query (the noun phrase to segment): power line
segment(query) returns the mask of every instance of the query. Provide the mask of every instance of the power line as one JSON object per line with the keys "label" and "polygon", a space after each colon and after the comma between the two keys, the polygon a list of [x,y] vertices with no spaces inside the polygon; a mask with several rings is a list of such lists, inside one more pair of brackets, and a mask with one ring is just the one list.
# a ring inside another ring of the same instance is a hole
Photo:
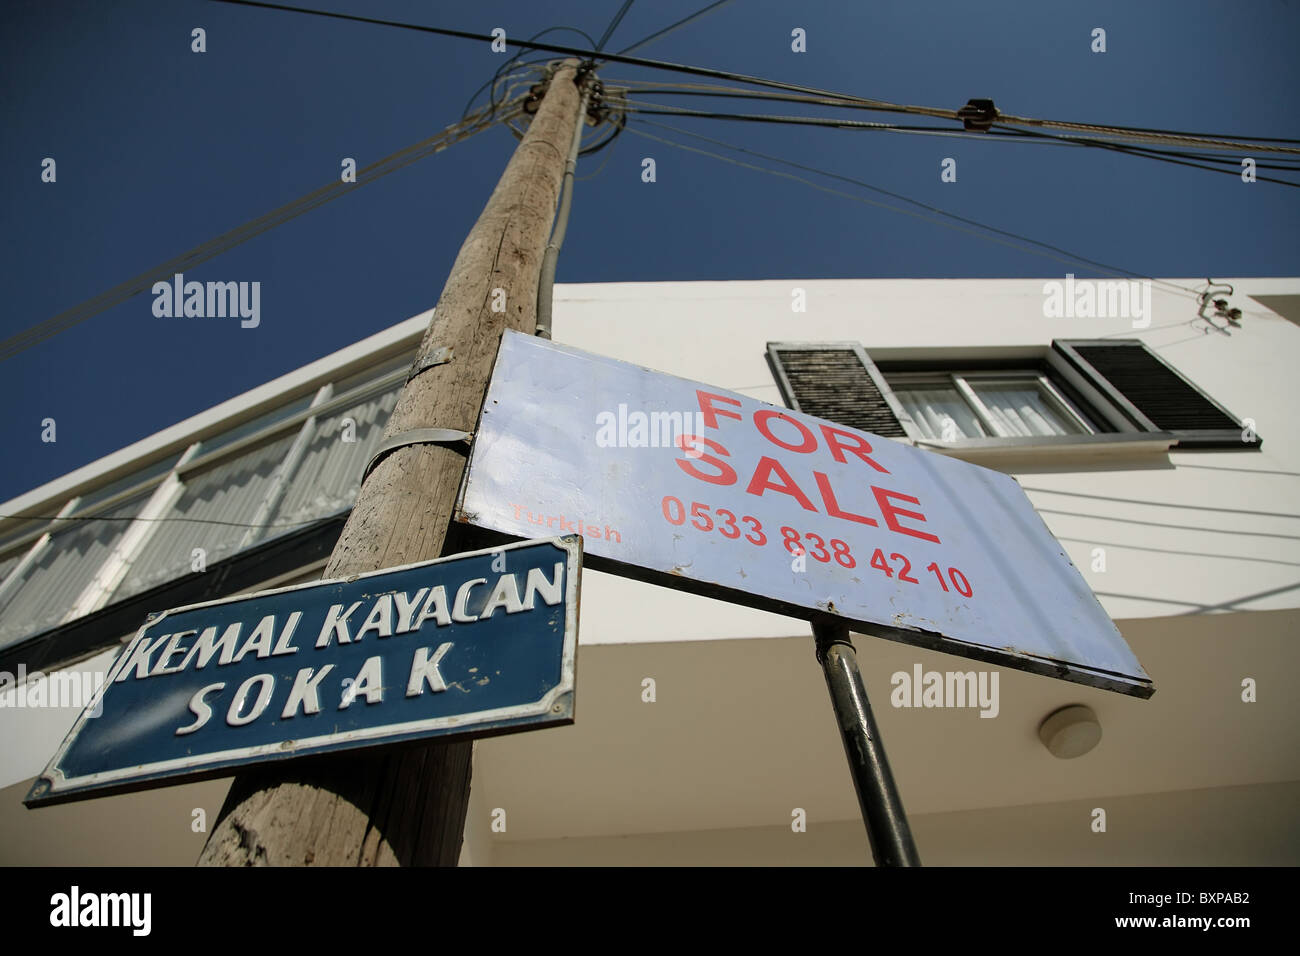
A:
{"label": "power line", "polygon": [[[1091,265],[1136,279],[1150,281],[1172,292],[1199,299],[1202,293],[1163,279],[1145,275],[1117,266],[1089,258],[1061,247],[1010,231],[1000,229],[851,177],[844,176],[689,131],[648,120],[641,120],[643,124],[653,126],[738,151],[869,189],[937,214],[994,233],[1035,245],[1067,257],[1047,256],[1061,262]],[[677,147],[758,171],[793,179],[824,191],[913,216],[917,215],[882,203],[872,203],[864,198],[828,189],[808,180],[753,165],[741,163],[728,157],[697,149],[630,128],[631,132]],[[1181,322],[1165,326],[1155,326],[1151,330],[1189,324]],[[1247,310],[1248,314],[1259,316],[1263,313]],[[1022,249],[1023,251],[1041,255],[1034,250]],[[938,223],[952,229],[947,223]],[[971,232],[964,229],[957,229],[962,232]],[[1012,244],[998,241],[1004,245]]]}
{"label": "power line", "polygon": [[901,201],[942,217],[1002,236],[1041,247],[1044,251],[1031,249],[938,219],[850,193],[830,188],[808,179],[757,165],[742,162],[731,157],[696,148],[648,133],[633,126],[627,127],[629,132],[678,148],[703,155],[746,168],[798,181],[824,192],[937,223],[943,226],[1067,264],[1086,264],[1133,278],[1150,280],[1184,294],[1195,296],[1195,290],[1086,257],[1046,242],[988,225],[854,178],[845,176],[680,129],[651,121],[642,121],[648,124],[713,143],[724,147],[865,188]]}
{"label": "power line", "polygon": [[[728,120],[743,120],[845,128],[877,129],[951,136],[972,139],[1077,146],[1084,147],[1102,145],[1105,141],[1091,137],[1058,135],[1009,128],[980,131],[931,126],[915,126],[869,121],[767,114],[743,114],[715,111],[704,111],[628,99],[615,87],[607,100],[633,112],[649,115],[677,115]],[[1235,165],[1238,160],[1198,153],[1151,147],[1126,146],[1130,150],[1158,156],[1174,156]],[[1300,149],[1296,159],[1281,159],[1273,163],[1256,163],[1259,168],[1286,170],[1300,169]],[[787,101],[847,105],[817,98],[775,95],[771,98]],[[698,93],[694,91],[685,91],[693,95],[749,97],[746,93],[730,94]]]}
{"label": "power line", "polygon": [[[948,130],[942,127],[914,126],[835,118],[702,111],[651,104],[642,106],[625,99],[612,99],[615,103],[628,112],[646,115],[670,115],[736,121],[868,130],[888,130],[902,132],[941,133],[945,132],[979,138],[989,133]],[[1086,137],[1063,136],[1032,131],[1011,129],[1002,132],[1010,136],[1071,143],[1078,146],[1108,149],[1142,158],[1168,162],[1235,176],[1239,174],[1240,170],[1219,168],[1175,158],[1178,153],[1167,153],[1156,149],[1128,146]],[[1300,183],[1261,175],[1256,179],[1300,189]],[[1289,166],[1266,166],[1262,168],[1295,169]]]}
{"label": "power line", "polygon": [[731,2],[731,0],[718,0],[703,8],[619,51],[618,55],[624,55],[634,50],[647,45],[719,7]]}
{"label": "power line", "polygon": [[1261,137],[1239,136],[1224,138],[1216,134],[1197,133],[1141,127],[1114,126],[1020,117],[999,113],[997,119],[1004,123],[1032,126],[1048,126],[1061,129],[1071,129],[1083,132],[1143,134],[1168,139],[1179,139],[1196,140],[1204,144],[1218,143],[1225,148],[1241,148],[1244,144],[1238,140],[1259,144],[1249,148],[1290,152],[1300,152],[1292,148],[1263,145],[1270,143],[1300,143],[1300,139],[1292,139],[1277,137]]}
{"label": "power line", "polygon": [[[1106,149],[1179,165],[1235,176],[1240,175],[1240,170],[1218,168],[1175,158],[1157,150],[1146,149],[1084,137],[1069,137],[1026,130],[1021,132],[1032,137],[1042,137],[1077,142],[1089,147]],[[1300,183],[1266,176],[1256,176],[1260,182],[1269,182],[1300,189]]]}
{"label": "power line", "polygon": [[[602,54],[600,59],[629,65],[718,79],[845,101],[869,110],[909,113],[956,121],[963,119],[955,109],[902,105],[726,71],[616,54]],[[491,43],[494,37],[465,31],[324,11],[254,0],[212,0],[222,3],[306,14],[347,21],[395,27],[443,36]],[[1226,148],[1241,148],[1241,144],[1198,134],[1187,134],[1173,131],[1038,119],[999,113],[997,118],[1004,123],[1053,127],[1102,133],[1123,134],[1139,133],[1186,139],[1190,137],[1205,145],[1215,143]],[[518,46],[590,60],[592,51],[565,46],[531,41],[515,41]],[[1249,148],[1269,151],[1300,152],[1286,147],[1265,145],[1270,142],[1297,142],[1276,137],[1253,138],[1259,144]]]}
{"label": "power line", "polygon": [[[1258,145],[1267,142],[1300,142],[1296,140],[1277,140],[1261,137],[1240,137],[1232,139],[1196,134],[1122,127],[1114,127],[1014,118],[999,114],[998,121],[1003,126],[1019,123],[1035,126],[1043,125],[1103,132],[1107,136],[1158,145],[1182,145],[1239,152],[1258,151],[1287,153],[1300,157],[1300,148]],[[657,85],[647,81],[610,79],[606,85],[614,88],[625,87],[625,94],[643,94],[648,93],[715,98],[773,100],[852,109],[864,108],[855,99],[836,96],[806,96],[766,90],[749,90],[712,84],[680,83]],[[947,118],[944,114],[953,112],[920,107],[907,107],[885,104],[891,108],[877,107],[881,111],[902,111]],[[1072,136],[1067,138],[1086,143],[1095,141],[1095,137]],[[962,130],[972,136],[986,136],[988,132],[977,130]],[[1030,130],[1014,130],[1021,135],[1043,135]],[[680,109],[660,106],[664,109]]]}
{"label": "power line", "polygon": [[[600,59],[624,64],[750,84],[808,94],[856,100],[865,106],[871,107],[880,102],[793,84],[726,71],[602,52]],[[265,2],[261,0],[210,0],[214,2],[305,14],[347,21],[395,27],[442,36],[491,43],[495,38],[490,35],[383,19],[366,17]],[[586,59],[591,58],[592,51],[567,46],[531,41],[514,41],[516,46]],[[956,110],[937,111],[948,118],[956,118]],[[913,108],[891,107],[898,110]],[[881,108],[890,107],[884,103]]]}
{"label": "power line", "polygon": [[599,42],[594,45],[594,52],[599,53],[609,39],[628,11],[632,4],[633,0],[624,0],[622,6],[606,29]]}
{"label": "power line", "polygon": [[[93,521],[110,522],[184,522],[243,528],[286,528],[297,527],[328,519],[329,515],[294,522],[254,524],[245,522],[229,521],[181,516],[160,516],[152,517],[134,516],[94,515],[51,516],[29,516],[0,514],[0,520],[19,519],[27,521],[45,521],[60,524],[67,522],[89,522]],[[22,547],[30,546],[30,542],[25,542]]]}
{"label": "power line", "polygon": [[909,126],[882,122],[821,117],[809,117],[767,114],[744,114],[695,110],[651,104],[642,105],[634,101],[609,96],[607,100],[631,112],[649,115],[672,115],[714,119],[819,126],[831,128],[889,129],[893,130],[947,132],[967,136],[979,136],[984,134],[970,133],[939,126]]}
{"label": "power line", "polygon": [[[835,128],[890,131],[923,134],[971,139],[989,139],[989,133],[947,127],[910,125],[873,121],[767,114],[748,114],[695,110],[658,104],[642,104],[613,94],[605,100],[629,112],[641,115],[679,116],[727,120],[815,126]],[[1066,137],[1031,138],[1031,134],[1019,131],[1012,131],[992,137],[999,140],[1023,138],[1024,142],[1055,145],[1085,145],[1082,143],[1065,143]]]}
{"label": "power line", "polygon": [[[0,341],[0,363],[152,287],[156,283],[211,259],[248,240],[356,189],[488,128],[490,111],[486,108],[428,138],[402,149],[359,170],[355,182],[335,181],[239,226],[27,329]],[[512,103],[505,118],[512,118],[521,110],[522,97]]]}
{"label": "power line", "polygon": [[[462,118],[468,114],[474,102],[482,92],[490,87],[495,89],[495,85],[503,72],[516,64],[526,66],[545,61],[537,60],[520,64],[521,56],[517,55],[497,69],[491,78],[480,86],[470,97],[462,113]],[[574,32],[583,37],[594,47],[596,42],[584,31],[577,28],[565,26],[557,26],[543,29],[529,38],[528,44],[549,33],[560,31]],[[515,43],[518,47],[523,45]]]}

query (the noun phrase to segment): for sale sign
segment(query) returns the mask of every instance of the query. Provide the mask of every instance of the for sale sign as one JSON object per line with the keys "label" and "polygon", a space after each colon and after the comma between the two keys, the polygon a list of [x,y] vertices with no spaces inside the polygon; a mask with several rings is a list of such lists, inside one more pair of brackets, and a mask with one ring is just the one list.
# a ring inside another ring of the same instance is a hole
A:
{"label": "for sale sign", "polygon": [[520,536],[578,533],[591,566],[795,616],[835,615],[869,633],[1002,665],[1148,698],[1155,688],[1132,652],[1015,480],[1007,475],[736,394],[517,333],[506,333],[477,433],[457,517],[485,528]]}

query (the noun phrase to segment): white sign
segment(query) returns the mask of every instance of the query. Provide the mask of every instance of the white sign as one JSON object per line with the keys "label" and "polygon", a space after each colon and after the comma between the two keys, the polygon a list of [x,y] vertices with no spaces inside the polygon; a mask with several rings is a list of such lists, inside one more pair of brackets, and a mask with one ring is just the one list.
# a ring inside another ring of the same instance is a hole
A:
{"label": "white sign", "polygon": [[1112,622],[1013,477],[723,390],[512,332],[505,336],[476,436],[458,518],[516,536],[581,533],[590,566],[804,618],[830,613],[875,635],[1146,698],[1155,688]]}

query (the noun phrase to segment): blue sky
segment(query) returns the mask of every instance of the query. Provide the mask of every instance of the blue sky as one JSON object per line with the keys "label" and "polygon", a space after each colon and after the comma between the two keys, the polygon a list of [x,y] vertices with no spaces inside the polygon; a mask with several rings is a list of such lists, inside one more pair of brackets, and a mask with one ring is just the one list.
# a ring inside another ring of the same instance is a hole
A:
{"label": "blue sky", "polygon": [[[196,0],[7,0],[0,9],[0,62],[7,113],[2,129],[4,302],[0,338],[20,332],[147,269],[337,178],[343,156],[364,166],[458,120],[468,97],[503,61],[486,43]],[[1,501],[434,305],[455,253],[508,159],[514,140],[496,128],[346,195],[185,273],[188,279],[261,282],[261,325],[242,330],[237,320],[157,318],[146,292],[6,361],[0,366]],[[1227,134],[1300,137],[1300,64],[1293,55],[1300,10],[1294,2],[969,3],[735,0],[635,54],[901,102],[954,108],[983,95],[1011,114]],[[1268,276],[1300,274],[1300,190],[1087,149],[653,117],[690,130],[837,172],[1136,272],[1156,276]],[[1061,277],[1070,267],[1011,248],[628,135],[579,166],[579,188],[558,275],[560,282],[859,277]],[[599,37],[621,3],[392,0],[298,0],[304,6],[486,33],[498,26],[519,39],[551,26],[573,26]],[[705,0],[637,0],[607,46],[617,51],[705,5]],[[608,63],[603,80],[687,78]],[[941,159],[958,159],[958,182],[940,182]],[[190,52],[192,28],[207,30],[207,53]],[[641,182],[641,159],[656,158],[657,182]],[[1107,53],[1090,52],[1090,33],[1107,30]],[[792,28],[807,32],[807,53],[790,51]],[[649,100],[703,109],[707,102],[647,95]],[[40,441],[44,418],[57,420],[57,443]],[[57,182],[40,181],[45,156],[57,160]],[[552,41],[583,45],[574,34],[551,34]]]}

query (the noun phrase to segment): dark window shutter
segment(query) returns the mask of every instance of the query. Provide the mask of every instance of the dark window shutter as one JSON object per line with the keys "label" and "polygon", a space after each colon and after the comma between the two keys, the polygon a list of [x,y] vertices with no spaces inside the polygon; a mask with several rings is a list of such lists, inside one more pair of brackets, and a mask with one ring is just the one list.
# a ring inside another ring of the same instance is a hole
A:
{"label": "dark window shutter", "polygon": [[1198,388],[1139,340],[1056,340],[1052,347],[1118,407],[1120,411],[1141,430],[1170,432],[1178,438],[1180,446],[1259,447],[1258,435],[1253,442],[1242,442],[1243,425],[1237,419]]}
{"label": "dark window shutter", "polygon": [[884,380],[860,346],[855,343],[768,343],[768,358],[787,406],[801,412],[881,436],[901,438],[907,437]]}

